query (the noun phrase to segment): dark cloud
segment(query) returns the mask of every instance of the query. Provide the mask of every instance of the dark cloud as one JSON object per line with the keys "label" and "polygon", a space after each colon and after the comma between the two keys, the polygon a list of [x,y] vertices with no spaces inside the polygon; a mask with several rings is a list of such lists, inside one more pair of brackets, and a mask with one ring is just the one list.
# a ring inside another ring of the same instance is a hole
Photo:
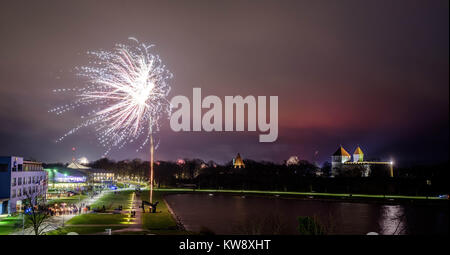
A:
{"label": "dark cloud", "polygon": [[[92,130],[85,130],[59,144],[53,142],[79,121],[77,112],[56,116],[47,112],[50,108],[68,100],[53,93],[52,89],[74,87],[80,83],[73,73],[73,67],[86,63],[85,51],[94,49],[109,48],[131,36],[157,44],[156,50],[174,74],[171,96],[183,94],[191,97],[193,87],[201,87],[204,95],[279,95],[280,137],[274,144],[259,144],[257,133],[173,133],[167,124],[160,135],[161,141],[158,156],[164,159],[175,159],[179,157],[197,157],[224,162],[238,152],[255,159],[280,161],[294,154],[312,160],[316,150],[320,161],[326,161],[340,143],[350,150],[358,143],[372,156],[385,158],[394,157],[401,162],[448,160],[449,70],[448,1],[356,1],[38,1],[9,1],[0,8],[0,154],[32,156],[45,161],[70,161],[72,146],[77,146],[79,154],[94,160],[102,155],[103,148],[96,144]],[[116,158],[146,157],[146,152],[137,153],[131,146],[111,155]]]}

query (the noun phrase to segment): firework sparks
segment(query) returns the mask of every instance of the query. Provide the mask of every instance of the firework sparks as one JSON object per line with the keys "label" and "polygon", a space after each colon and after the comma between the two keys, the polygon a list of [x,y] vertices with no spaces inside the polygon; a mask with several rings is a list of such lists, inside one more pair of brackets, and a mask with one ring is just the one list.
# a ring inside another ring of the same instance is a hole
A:
{"label": "firework sparks", "polygon": [[59,138],[57,143],[84,127],[93,126],[96,132],[98,141],[106,148],[104,155],[108,154],[112,148],[116,147],[120,149],[126,144],[141,141],[137,151],[141,150],[148,142],[151,135],[159,130],[159,120],[165,116],[170,117],[171,107],[167,97],[170,91],[170,87],[167,81],[173,77],[172,73],[166,69],[158,55],[150,54],[150,48],[154,46],[141,43],[135,38],[129,38],[134,45],[116,44],[113,51],[89,51],[88,55],[93,58],[89,65],[78,68],[77,75],[87,80],[86,86],[79,88],[54,90],[54,92],[74,92],[77,96],[73,102],[50,110],[58,115],[88,105],[91,109],[86,116],[81,116],[82,122]]}

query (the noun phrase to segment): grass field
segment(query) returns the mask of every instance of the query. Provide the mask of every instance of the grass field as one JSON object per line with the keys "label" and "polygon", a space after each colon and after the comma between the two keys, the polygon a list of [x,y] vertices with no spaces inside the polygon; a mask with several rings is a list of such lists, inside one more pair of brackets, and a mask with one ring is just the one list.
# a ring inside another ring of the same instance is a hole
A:
{"label": "grass field", "polygon": [[122,205],[124,211],[130,209],[130,204],[132,196],[133,191],[129,190],[124,190],[126,191],[118,191],[117,193],[113,192],[110,192],[104,195],[95,202],[96,203],[91,204],[91,208],[101,208],[105,206],[106,210],[114,210],[114,209],[119,207],[119,205]]}
{"label": "grass field", "polygon": [[101,233],[105,233],[105,229],[110,229],[114,230],[121,229],[125,227],[115,226],[107,227],[109,226],[88,226],[90,227],[84,226],[68,226],[63,228],[49,232],[48,231],[47,235],[67,235],[67,233],[71,232],[75,232],[81,235],[94,234]]}
{"label": "grass field", "polygon": [[127,220],[125,220],[127,216],[124,214],[101,214],[93,213],[91,214],[84,214],[71,218],[68,222],[67,220],[67,225],[75,225],[94,224],[121,224],[126,221]]}
{"label": "grass field", "polygon": [[7,235],[11,233],[16,231],[22,227],[22,217],[20,216],[13,216],[11,217],[0,217],[0,235]]}
{"label": "grass field", "polygon": [[[103,233],[109,228],[115,230],[128,227],[128,220],[127,222],[128,215],[124,213],[120,214],[104,213],[91,213],[89,214],[84,214],[76,216],[67,221],[67,226],[51,232],[47,233],[49,235],[65,235],[70,232],[75,232],[82,235],[88,234]],[[106,193],[93,204],[92,203],[91,208],[101,208],[105,206],[106,210],[113,210],[122,204],[123,210],[129,209],[133,191],[125,190],[127,191],[122,191]]]}
{"label": "grass field", "polygon": [[[157,191],[153,193],[153,201],[159,201],[157,209],[157,213],[147,213],[142,214],[142,220],[143,228],[151,231],[151,233],[158,234],[163,234],[167,235],[172,234],[190,234],[187,232],[179,229],[175,220],[172,216],[167,207],[163,199],[164,192],[159,192]],[[141,194],[141,199],[144,200],[149,201],[149,194],[148,190],[144,190]]]}

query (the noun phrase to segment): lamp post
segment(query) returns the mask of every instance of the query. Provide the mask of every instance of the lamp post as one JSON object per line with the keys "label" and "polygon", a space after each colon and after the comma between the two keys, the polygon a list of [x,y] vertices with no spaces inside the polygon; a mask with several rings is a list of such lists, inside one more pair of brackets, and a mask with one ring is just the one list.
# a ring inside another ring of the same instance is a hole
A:
{"label": "lamp post", "polygon": [[394,177],[393,166],[394,162],[392,161],[388,162],[390,163],[390,177],[393,178]]}
{"label": "lamp post", "polygon": [[153,137],[154,136],[150,135],[150,196],[149,194],[150,203],[153,203],[153,182],[154,174],[153,170],[154,152]]}
{"label": "lamp post", "polygon": [[[24,229],[25,221],[24,214],[25,216],[24,211],[24,210],[22,210],[22,235],[24,235]],[[21,209],[22,207],[24,205],[21,205]]]}
{"label": "lamp post", "polygon": [[54,169],[52,169],[52,175],[53,189],[55,189],[55,178],[56,170]]}
{"label": "lamp post", "polygon": [[61,204],[62,208],[62,227],[64,227],[64,221],[65,207],[66,203],[63,203]]}

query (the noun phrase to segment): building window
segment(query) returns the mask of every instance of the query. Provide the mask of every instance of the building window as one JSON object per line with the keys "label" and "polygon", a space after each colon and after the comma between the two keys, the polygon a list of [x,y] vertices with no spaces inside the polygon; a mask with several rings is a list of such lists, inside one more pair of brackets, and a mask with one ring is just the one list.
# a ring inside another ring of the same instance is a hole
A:
{"label": "building window", "polygon": [[22,171],[23,169],[22,170],[23,166],[22,164],[18,164],[18,171]]}
{"label": "building window", "polygon": [[17,185],[16,181],[17,183],[17,178],[14,177],[12,181],[12,186],[16,186]]}
{"label": "building window", "polygon": [[17,191],[17,195],[18,197],[22,196],[22,190],[20,187]]}
{"label": "building window", "polygon": [[15,198],[16,196],[16,189],[13,189],[12,192],[12,196],[10,197]]}
{"label": "building window", "polygon": [[36,177],[34,175],[32,181],[34,185],[36,182]]}
{"label": "building window", "polygon": [[32,176],[28,177],[28,184],[31,184],[31,177]]}
{"label": "building window", "polygon": [[18,184],[19,186],[22,185],[22,177],[19,177],[18,180]]}

